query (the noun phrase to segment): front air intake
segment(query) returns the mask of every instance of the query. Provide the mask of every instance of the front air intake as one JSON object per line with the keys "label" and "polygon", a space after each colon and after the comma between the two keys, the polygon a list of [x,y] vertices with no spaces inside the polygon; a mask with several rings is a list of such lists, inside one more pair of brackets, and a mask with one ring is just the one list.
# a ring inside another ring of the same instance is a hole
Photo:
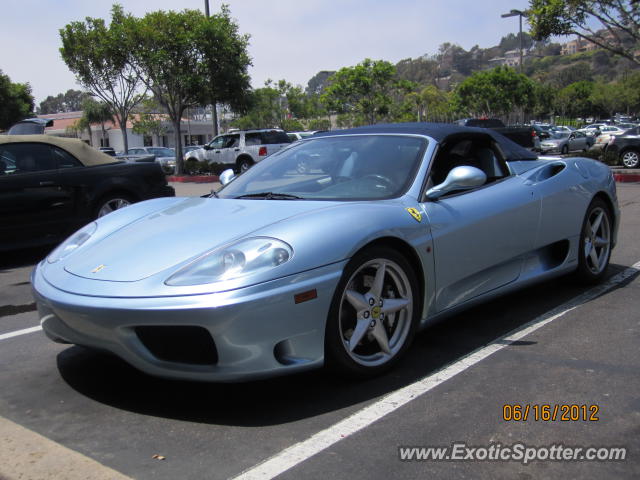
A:
{"label": "front air intake", "polygon": [[139,339],[152,355],[161,360],[185,364],[208,365],[217,364],[218,356],[215,343],[208,330],[202,327],[194,326],[137,326],[135,331]]}

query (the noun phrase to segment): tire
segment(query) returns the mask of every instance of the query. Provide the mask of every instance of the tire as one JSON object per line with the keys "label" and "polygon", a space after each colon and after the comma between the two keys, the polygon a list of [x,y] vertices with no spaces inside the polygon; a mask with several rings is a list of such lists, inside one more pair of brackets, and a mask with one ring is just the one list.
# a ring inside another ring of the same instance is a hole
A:
{"label": "tire", "polygon": [[239,173],[243,173],[249,169],[254,163],[251,159],[245,157],[238,160],[238,171]]}
{"label": "tire", "polygon": [[[332,300],[325,332],[325,363],[328,368],[343,376],[361,378],[376,376],[389,369],[397,362],[410,346],[416,331],[420,315],[421,298],[415,273],[406,258],[392,249],[383,247],[372,247],[354,256],[345,268]],[[351,345],[355,334],[360,337],[357,343]]]}
{"label": "tire", "polygon": [[625,151],[621,154],[620,158],[622,165],[626,168],[637,168],[640,164],[640,153],[636,150],[631,149]]}
{"label": "tire", "polygon": [[611,252],[612,228],[612,215],[607,204],[601,199],[595,198],[588,207],[582,226],[579,243],[579,250],[578,267],[576,271],[576,277],[582,284],[594,284],[599,282],[604,278],[609,263]]}
{"label": "tire", "polygon": [[565,154],[565,155],[569,153],[569,150],[568,145],[564,145],[561,150],[561,154]]}
{"label": "tire", "polygon": [[117,192],[115,193],[108,194],[102,197],[96,202],[96,206],[94,210],[94,218],[99,218],[115,211],[135,203],[135,200],[130,195],[123,193]]}

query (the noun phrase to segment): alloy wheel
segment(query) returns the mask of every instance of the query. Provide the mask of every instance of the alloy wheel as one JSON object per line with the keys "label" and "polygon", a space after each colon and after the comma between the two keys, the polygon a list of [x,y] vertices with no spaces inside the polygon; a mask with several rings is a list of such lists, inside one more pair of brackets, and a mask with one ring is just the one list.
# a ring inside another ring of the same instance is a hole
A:
{"label": "alloy wheel", "polygon": [[607,267],[611,245],[611,232],[610,228],[609,217],[603,208],[598,206],[592,209],[585,223],[584,230],[584,239],[583,252],[586,266],[592,274],[598,275]]}
{"label": "alloy wheel", "polygon": [[338,323],[343,347],[352,360],[365,367],[375,367],[387,363],[401,351],[412,327],[414,293],[407,275],[399,265],[390,259],[376,258],[364,263],[354,271],[345,286],[340,302]]}

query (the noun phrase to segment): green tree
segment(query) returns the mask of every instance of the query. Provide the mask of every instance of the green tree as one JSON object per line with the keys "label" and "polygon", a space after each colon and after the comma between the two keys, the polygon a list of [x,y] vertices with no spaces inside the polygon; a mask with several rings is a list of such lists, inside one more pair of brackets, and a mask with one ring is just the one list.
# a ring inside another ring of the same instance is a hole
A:
{"label": "green tree", "polygon": [[49,114],[65,112],[70,112],[82,110],[82,103],[88,97],[87,93],[79,90],[69,89],[65,93],[61,93],[56,96],[47,96],[46,99],[40,102],[38,110],[40,114]]}
{"label": "green tree", "polygon": [[616,112],[625,109],[625,91],[621,85],[617,83],[608,83],[598,82],[593,85],[589,100],[593,107],[598,109],[607,116],[613,117]]}
{"label": "green tree", "polygon": [[242,129],[255,128],[268,128],[281,127],[286,116],[284,106],[285,99],[281,95],[280,91],[274,87],[272,80],[266,80],[265,87],[256,89],[248,96],[248,109],[246,115],[236,119],[231,123],[234,127]]}
{"label": "green tree", "polygon": [[433,85],[428,85],[419,92],[412,92],[407,95],[406,100],[412,105],[417,117],[417,121],[434,121],[439,120],[448,115],[449,109],[449,95],[444,91],[439,89]]}
{"label": "green tree", "polygon": [[137,111],[132,121],[133,128],[132,129],[134,133],[142,135],[153,136],[151,135],[161,136],[166,135],[167,130],[163,123],[163,119],[167,116],[160,113],[161,107],[155,99],[146,96],[137,109]]}
{"label": "green tree", "polygon": [[591,97],[594,87],[594,83],[590,81],[585,80],[573,83],[560,90],[556,97],[556,102],[560,109],[563,116],[566,115],[578,117],[585,117],[589,115],[593,112],[593,106],[591,102]]}
{"label": "green tree", "polygon": [[388,116],[395,95],[404,94],[409,87],[408,82],[398,79],[396,75],[396,69],[391,63],[381,60],[375,61],[367,58],[356,66],[342,68],[331,77],[330,84],[320,98],[328,109],[351,117],[354,123],[366,123],[373,124]]}
{"label": "green tree", "polygon": [[[202,102],[204,92],[213,92],[218,101],[228,100],[230,104],[242,94],[248,85],[247,71],[249,58],[246,52],[247,37],[237,34],[237,26],[230,17],[228,9],[223,8],[220,13],[207,18],[200,11],[194,10],[152,12],[139,19],[128,14],[122,21],[126,26],[129,57],[132,66],[168,114],[173,125],[176,155],[176,171],[179,175],[183,170],[182,146],[180,128],[184,109]],[[231,55],[238,58],[230,60]]]}
{"label": "green tree", "polygon": [[11,82],[10,78],[0,70],[0,130],[8,129],[12,125],[18,121],[32,116],[34,108],[34,99],[31,93],[31,88],[29,84],[15,83]]}
{"label": "green tree", "polygon": [[105,144],[106,132],[105,127],[105,123],[109,121],[114,122],[113,115],[110,106],[103,102],[98,102],[91,98],[87,98],[82,104],[83,116],[89,125],[97,123],[101,125],[102,143],[103,147]]}
{"label": "green tree", "polygon": [[[201,92],[200,103],[215,105],[220,102],[226,104],[237,110],[246,110],[248,97],[250,90],[250,79],[247,68],[252,64],[247,49],[249,41],[249,35],[240,35],[237,23],[231,20],[229,7],[223,4],[221,8],[221,12],[199,22],[195,33],[198,39],[198,49],[203,57],[202,68],[202,73],[205,77],[205,88]],[[218,134],[217,123],[214,127],[214,134]]]}
{"label": "green tree", "polygon": [[499,116],[509,114],[517,109],[532,110],[535,104],[535,85],[533,81],[509,67],[498,67],[492,70],[476,72],[461,83],[454,92],[454,102],[457,108],[474,116]]}
{"label": "green tree", "polygon": [[73,72],[80,83],[94,95],[107,104],[119,122],[124,144],[125,153],[128,153],[127,121],[132,110],[142,97],[139,91],[142,84],[139,76],[128,61],[131,44],[123,27],[124,14],[120,5],[113,5],[111,12],[111,22],[108,27],[103,19],[87,17],[84,22],[72,22],[59,31],[62,40],[61,55],[69,69]]}
{"label": "green tree", "polygon": [[553,35],[575,35],[604,49],[624,57],[635,63],[640,65],[640,60],[635,54],[640,38],[640,6],[636,0],[529,0],[528,20],[532,28],[532,34],[535,39],[547,38]]}

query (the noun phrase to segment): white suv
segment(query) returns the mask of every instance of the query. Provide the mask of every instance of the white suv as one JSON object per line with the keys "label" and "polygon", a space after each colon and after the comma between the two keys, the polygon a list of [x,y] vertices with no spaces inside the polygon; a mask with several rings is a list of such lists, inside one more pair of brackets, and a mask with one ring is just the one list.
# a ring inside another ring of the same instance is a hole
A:
{"label": "white suv", "polygon": [[261,129],[257,130],[236,131],[218,136],[202,148],[194,150],[188,153],[186,160],[206,161],[210,163],[216,163],[232,165],[237,172],[244,172],[255,163],[272,154],[291,143],[290,139],[283,130],[275,129]]}

